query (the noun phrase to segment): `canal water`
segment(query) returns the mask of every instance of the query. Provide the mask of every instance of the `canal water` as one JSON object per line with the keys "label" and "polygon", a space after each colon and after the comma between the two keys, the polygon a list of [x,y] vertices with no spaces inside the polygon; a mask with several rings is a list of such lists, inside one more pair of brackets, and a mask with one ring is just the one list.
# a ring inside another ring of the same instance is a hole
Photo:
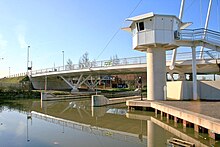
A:
{"label": "canal water", "polygon": [[191,128],[183,129],[181,124],[174,125],[172,120],[167,121],[164,117],[155,117],[154,112],[133,110],[128,111],[125,104],[112,105],[105,107],[91,107],[89,99],[75,99],[77,100],[59,101],[48,101],[42,102],[38,100],[24,100],[0,101],[0,147],[50,147],[54,146],[71,147],[148,147],[168,147],[167,140],[174,138],[189,140],[199,146],[217,145],[219,142],[208,140],[205,134],[195,134]]}

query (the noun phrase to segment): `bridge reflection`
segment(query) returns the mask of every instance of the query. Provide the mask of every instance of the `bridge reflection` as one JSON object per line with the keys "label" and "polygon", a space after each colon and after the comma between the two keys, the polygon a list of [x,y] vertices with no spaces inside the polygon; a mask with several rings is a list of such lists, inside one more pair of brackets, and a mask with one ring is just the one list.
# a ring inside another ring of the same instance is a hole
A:
{"label": "bridge reflection", "polygon": [[155,146],[166,146],[167,140],[173,137],[179,138],[193,143],[197,146],[207,146],[214,143],[197,136],[191,134],[193,133],[185,132],[178,127],[174,127],[172,122],[163,121],[154,116],[155,115],[153,112],[141,111],[127,111],[123,105],[117,105],[105,107],[90,107],[90,100],[78,101],[67,101],[53,102],[47,101],[43,102],[42,108],[40,108],[40,104],[41,103],[37,103],[38,107],[35,106],[31,114],[33,119],[37,119],[45,121],[51,123],[59,125],[64,128],[69,128],[90,134],[97,136],[107,137],[114,140],[118,140],[124,142],[130,142],[138,144],[142,146],[154,147]]}

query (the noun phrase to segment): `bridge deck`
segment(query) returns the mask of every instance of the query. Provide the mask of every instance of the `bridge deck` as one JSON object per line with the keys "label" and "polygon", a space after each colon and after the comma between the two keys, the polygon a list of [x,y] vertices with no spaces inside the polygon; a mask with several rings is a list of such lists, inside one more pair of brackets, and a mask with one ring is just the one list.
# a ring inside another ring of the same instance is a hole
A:
{"label": "bridge deck", "polygon": [[[146,56],[140,56],[142,57],[138,57],[128,58],[118,59],[116,63],[116,61],[107,60],[88,63],[88,65],[74,65],[62,67],[50,68],[33,71],[32,72],[32,77],[38,77],[48,75],[46,76],[51,76],[64,75],[62,76],[74,75],[76,76],[82,74],[87,74],[91,75],[96,74],[94,75],[101,74],[118,74],[131,73],[146,72],[147,65],[146,60]],[[219,68],[217,64],[220,63],[219,53],[218,52],[210,51],[205,51],[204,53],[204,57],[203,59],[197,59],[198,70],[197,68],[198,73],[214,73],[219,72]],[[176,66],[176,70],[174,70],[174,72],[183,71],[187,73],[191,73],[192,72],[191,68],[192,62],[191,58],[192,54],[191,52],[187,52],[183,53],[179,53],[177,57]],[[167,72],[169,72],[169,68],[170,64],[171,54],[167,54]],[[197,56],[198,58],[200,53],[200,52],[197,52]]]}

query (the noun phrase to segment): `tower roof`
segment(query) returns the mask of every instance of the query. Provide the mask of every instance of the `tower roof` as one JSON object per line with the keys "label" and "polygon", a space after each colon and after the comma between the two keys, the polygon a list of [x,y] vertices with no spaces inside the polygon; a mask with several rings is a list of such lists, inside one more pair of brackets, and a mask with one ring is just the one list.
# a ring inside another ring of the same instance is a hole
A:
{"label": "tower roof", "polygon": [[125,19],[128,21],[136,21],[144,19],[149,18],[156,16],[165,16],[166,18],[166,16],[170,17],[174,17],[178,20],[180,21],[181,20],[174,15],[170,15],[160,14],[155,14],[152,12],[148,13],[147,13],[140,15],[129,18]]}
{"label": "tower roof", "polygon": [[126,19],[126,21],[132,21],[130,25],[127,27],[122,28],[122,30],[124,30],[130,32],[131,32],[131,26],[132,26],[134,22],[148,18],[151,18],[155,16],[171,17],[172,17],[179,21],[181,25],[180,24],[180,29],[183,29],[191,25],[193,23],[189,22],[183,23],[179,18],[174,15],[158,14],[156,14],[152,12],[148,13],[146,13],[144,14],[132,17]]}

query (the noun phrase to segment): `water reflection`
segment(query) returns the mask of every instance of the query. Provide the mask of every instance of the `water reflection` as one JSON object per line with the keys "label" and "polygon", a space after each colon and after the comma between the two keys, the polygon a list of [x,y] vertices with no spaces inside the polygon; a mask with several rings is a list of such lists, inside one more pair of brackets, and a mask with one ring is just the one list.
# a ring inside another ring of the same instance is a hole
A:
{"label": "water reflection", "polygon": [[[205,146],[210,144],[208,143],[197,139],[191,135],[183,132],[179,128],[175,128],[172,121],[168,122],[155,117],[153,112],[139,111],[127,111],[127,107],[123,104],[117,105],[113,105],[106,107],[90,107],[90,100],[84,99],[85,100],[63,101],[46,101],[42,102],[38,101],[17,101],[2,103],[0,103],[0,124],[0,142],[3,142],[3,146],[14,146],[17,142],[16,146],[87,146],[91,147],[114,146],[122,146],[131,147],[135,146],[140,147],[160,147],[167,146],[167,139],[175,137],[193,142],[198,146]],[[11,141],[6,141],[10,139]]]}

